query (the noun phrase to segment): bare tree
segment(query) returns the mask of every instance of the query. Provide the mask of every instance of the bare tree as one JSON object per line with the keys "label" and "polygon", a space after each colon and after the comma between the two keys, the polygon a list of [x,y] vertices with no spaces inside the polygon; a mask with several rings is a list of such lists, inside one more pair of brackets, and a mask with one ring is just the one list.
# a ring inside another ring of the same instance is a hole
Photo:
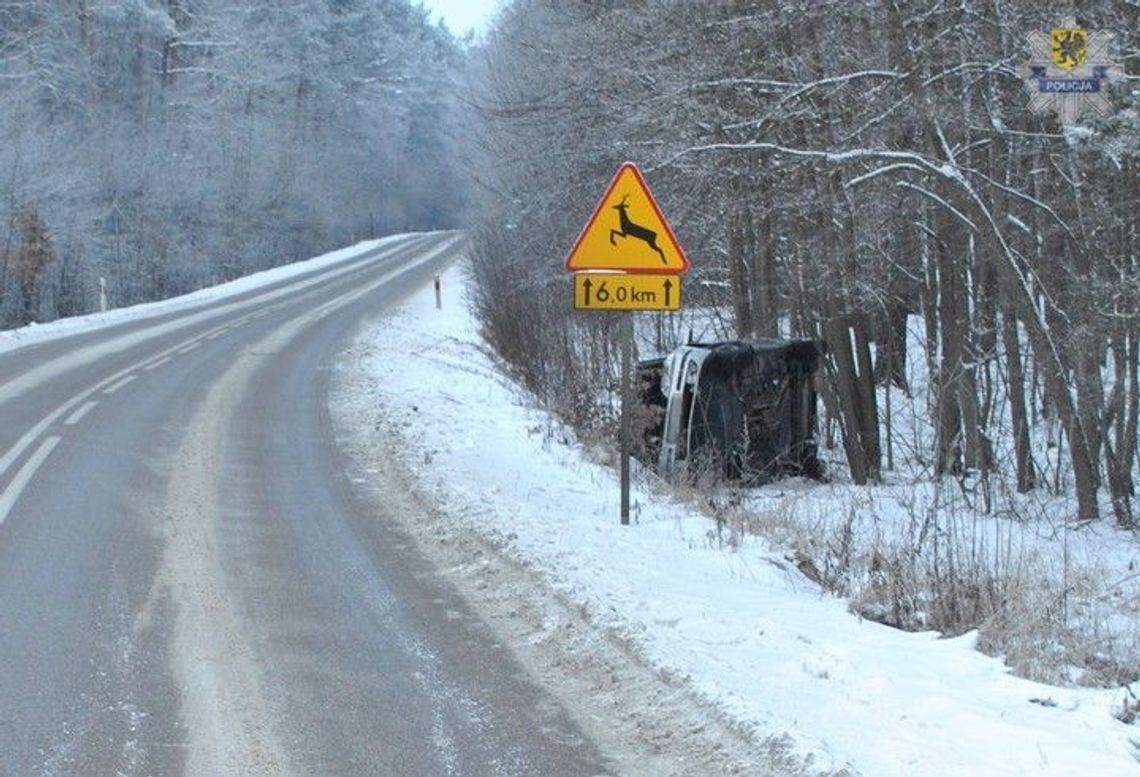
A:
{"label": "bare tree", "polygon": [[[1114,91],[1116,113],[1074,129],[1029,112],[1022,73],[1025,34],[1054,23],[1051,10],[1018,0],[857,4],[833,1],[785,7],[745,1],[609,3],[569,9],[542,0],[520,0],[504,18],[501,40],[492,39],[483,101],[487,164],[484,235],[525,283],[550,283],[550,237],[569,234],[591,196],[578,181],[596,182],[624,156],[650,169],[655,192],[683,215],[682,238],[695,258],[693,278],[711,290],[706,302],[726,310],[740,336],[781,332],[824,337],[831,347],[823,395],[830,417],[841,426],[853,479],[873,481],[881,466],[878,385],[906,387],[907,315],[923,316],[937,436],[930,458],[935,472],[985,481],[1005,461],[1013,462],[1019,491],[1047,485],[1034,451],[1049,437],[1034,408],[1050,408],[1063,432],[1065,470],[1055,470],[1052,485],[1076,493],[1079,519],[1097,518],[1100,487],[1107,484],[1118,524],[1132,524],[1131,496],[1136,475],[1136,161],[1140,139],[1133,94]],[[1083,24],[1117,32],[1122,63],[1136,77],[1138,9],[1129,4],[1106,5]],[[520,349],[514,358],[547,364],[527,368],[559,374],[581,352]],[[561,307],[529,311],[538,330],[549,317],[565,324]],[[496,316],[515,321],[502,309],[523,304],[506,291],[496,299]]]}

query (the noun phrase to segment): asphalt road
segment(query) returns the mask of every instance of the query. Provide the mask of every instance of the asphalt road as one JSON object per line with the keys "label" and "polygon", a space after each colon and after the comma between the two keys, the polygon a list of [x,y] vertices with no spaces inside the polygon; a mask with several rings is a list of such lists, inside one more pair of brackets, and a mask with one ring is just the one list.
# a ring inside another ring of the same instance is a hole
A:
{"label": "asphalt road", "polygon": [[587,775],[607,772],[607,764],[552,696],[535,684],[377,505],[352,484],[332,434],[327,399],[331,363],[357,327],[426,283],[461,250],[457,235],[441,234],[404,238],[355,261],[220,302],[0,354],[0,775],[303,775]]}

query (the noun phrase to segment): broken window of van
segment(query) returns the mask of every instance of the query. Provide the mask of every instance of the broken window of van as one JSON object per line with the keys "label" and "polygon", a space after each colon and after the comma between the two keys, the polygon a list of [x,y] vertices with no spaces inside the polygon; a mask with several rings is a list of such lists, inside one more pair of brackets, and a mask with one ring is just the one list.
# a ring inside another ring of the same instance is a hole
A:
{"label": "broken window of van", "polygon": [[755,483],[791,475],[820,478],[823,470],[817,457],[815,376],[824,345],[813,340],[761,340],[697,343],[682,346],[666,356],[639,363],[642,436],[640,457],[667,476],[708,474]]}

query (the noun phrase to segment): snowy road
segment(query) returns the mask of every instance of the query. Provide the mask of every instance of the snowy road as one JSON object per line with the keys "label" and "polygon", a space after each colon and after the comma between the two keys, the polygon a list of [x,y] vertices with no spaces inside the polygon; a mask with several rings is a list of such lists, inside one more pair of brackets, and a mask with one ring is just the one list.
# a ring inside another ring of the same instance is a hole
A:
{"label": "snowy road", "polygon": [[[596,774],[609,767],[554,698],[540,688],[416,551],[377,502],[364,499],[347,475],[329,425],[327,398],[330,362],[359,323],[401,300],[455,258],[459,238],[447,234],[401,238],[321,269],[226,297],[0,353],[0,774]],[[401,504],[398,484],[391,486],[390,510]]]}

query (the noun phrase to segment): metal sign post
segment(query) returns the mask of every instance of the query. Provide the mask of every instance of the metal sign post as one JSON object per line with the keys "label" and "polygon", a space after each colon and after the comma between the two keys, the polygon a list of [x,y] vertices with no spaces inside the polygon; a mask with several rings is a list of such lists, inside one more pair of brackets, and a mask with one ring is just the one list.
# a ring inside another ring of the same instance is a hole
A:
{"label": "metal sign post", "polygon": [[630,501],[630,459],[632,451],[632,422],[633,400],[631,388],[632,380],[632,354],[634,342],[633,312],[623,315],[621,338],[621,423],[619,452],[620,458],[620,525],[629,525]]}

